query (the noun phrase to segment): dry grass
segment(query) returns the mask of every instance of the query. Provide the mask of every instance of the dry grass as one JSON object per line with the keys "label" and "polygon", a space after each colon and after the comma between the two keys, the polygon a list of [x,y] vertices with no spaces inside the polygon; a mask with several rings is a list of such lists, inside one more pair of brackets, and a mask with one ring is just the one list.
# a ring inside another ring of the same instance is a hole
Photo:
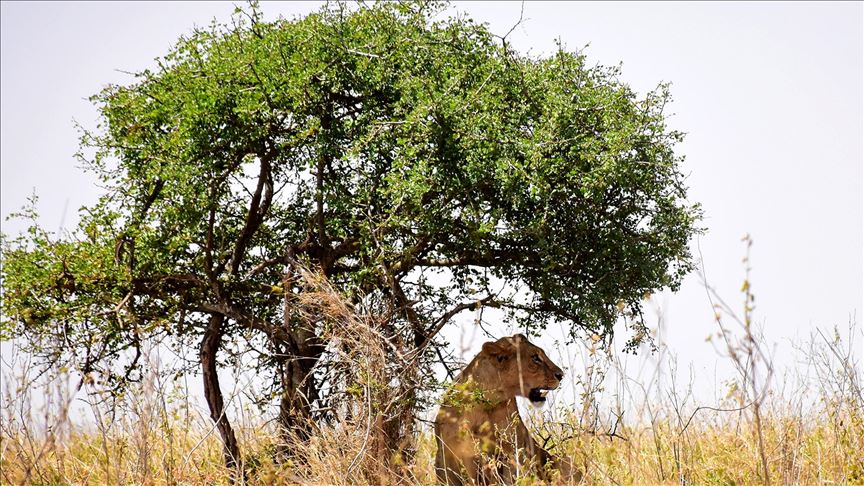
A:
{"label": "dry grass", "polygon": [[[762,417],[757,430],[752,408],[740,387],[731,386],[729,395],[718,407],[699,407],[683,399],[672,386],[658,394],[638,387],[627,399],[626,410],[642,394],[640,406],[617,417],[611,412],[623,404],[604,405],[604,394],[597,389],[582,396],[589,404],[578,409],[560,407],[534,420],[537,435],[556,453],[571,456],[586,473],[582,484],[864,484],[864,415],[860,393],[860,373],[838,339],[818,337],[808,349],[815,403],[803,404],[803,388],[795,388],[786,398],[770,389],[761,402]],[[221,465],[221,445],[204,412],[178,398],[169,385],[149,379],[120,406],[123,413],[111,418],[95,403],[96,425],[74,427],[65,412],[68,387],[50,379],[52,399],[34,410],[29,399],[36,390],[15,389],[7,376],[0,444],[0,466],[3,484],[227,484],[229,476]],[[323,429],[287,463],[277,465],[273,460],[278,440],[274,428],[248,410],[238,428],[249,484],[350,484],[380,482],[387,484],[433,484],[434,443],[428,430],[418,435],[416,459],[398,476],[383,477],[384,466],[380,456],[371,451],[363,420]],[[616,362],[599,352],[593,371]],[[763,450],[769,477],[763,476]],[[614,419],[601,420],[603,410]]]}
{"label": "dry grass", "polygon": [[[744,416],[711,414],[682,433],[680,424],[673,420],[663,419],[649,425],[639,427],[623,426],[617,432],[627,440],[583,435],[567,443],[563,450],[580,461],[587,472],[584,484],[702,484],[725,485],[760,484],[764,482],[760,467],[760,453],[752,425]],[[864,461],[859,451],[864,442],[864,425],[860,412],[852,418],[852,423],[824,422],[825,416],[804,417],[770,416],[763,420],[762,434],[766,451],[770,483],[811,485],[822,484],[864,484]]]}
{"label": "dry grass", "polygon": [[[37,433],[4,418],[0,465],[3,484],[228,484],[228,474],[221,465],[221,444],[202,418],[188,423],[175,414],[166,424],[146,414],[117,420],[104,431],[75,429],[60,441],[49,432]],[[619,425],[614,436],[585,432],[576,413],[559,413],[558,424],[541,426],[540,436],[555,428],[550,443],[560,442],[553,450],[574,458],[586,473],[583,484],[705,484],[726,485],[762,483],[759,454],[752,421],[746,412],[721,412],[705,409],[684,427],[668,409],[665,417],[642,425]],[[761,424],[771,484],[864,484],[864,417],[860,409],[831,401],[804,415],[793,415],[780,410],[766,413]],[[333,427],[314,437],[298,457],[282,465],[272,462],[277,440],[273,427],[244,425],[239,428],[250,484],[352,484],[372,482],[353,464],[365,448],[361,427]],[[428,430],[420,435],[414,464],[407,468],[408,476],[381,478],[385,484],[434,484],[434,443]],[[362,464],[367,468],[377,458],[366,457]]]}

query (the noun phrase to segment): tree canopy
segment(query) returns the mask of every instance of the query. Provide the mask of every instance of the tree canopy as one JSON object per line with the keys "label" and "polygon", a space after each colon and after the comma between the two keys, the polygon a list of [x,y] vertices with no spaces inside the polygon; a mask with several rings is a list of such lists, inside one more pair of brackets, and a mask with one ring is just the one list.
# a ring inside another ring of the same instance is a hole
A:
{"label": "tree canopy", "polygon": [[[520,54],[482,25],[464,17],[443,18],[437,5],[383,3],[355,8],[337,4],[302,18],[264,22],[255,8],[237,14],[231,23],[193,31],[129,84],[109,86],[91,99],[102,115],[99,126],[82,134],[80,160],[100,179],[103,195],[97,204],[82,209],[79,227],[69,234],[54,235],[35,225],[27,233],[4,236],[2,262],[2,336],[32,343],[32,351],[53,363],[64,363],[115,386],[137,378],[142,341],[169,336],[177,346],[201,346],[201,354],[188,365],[206,368],[208,359],[254,356],[261,369],[275,370],[277,387],[297,388],[296,373],[309,375],[324,349],[320,327],[294,327],[291,293],[297,285],[290,268],[295,261],[316,269],[359,306],[384,306],[393,311],[387,335],[424,356],[441,343],[436,335],[458,312],[483,306],[501,308],[527,332],[539,332],[550,322],[564,322],[575,336],[582,330],[607,336],[624,312],[637,317],[631,345],[646,337],[639,318],[644,295],[677,286],[692,266],[687,242],[698,231],[699,207],[688,202],[675,146],[683,136],[667,127],[664,108],[671,98],[666,84],[641,97],[619,78],[619,68],[590,65],[583,53],[564,49],[540,58]],[[277,356],[304,356],[303,366]],[[264,342],[268,353],[243,344]]]}

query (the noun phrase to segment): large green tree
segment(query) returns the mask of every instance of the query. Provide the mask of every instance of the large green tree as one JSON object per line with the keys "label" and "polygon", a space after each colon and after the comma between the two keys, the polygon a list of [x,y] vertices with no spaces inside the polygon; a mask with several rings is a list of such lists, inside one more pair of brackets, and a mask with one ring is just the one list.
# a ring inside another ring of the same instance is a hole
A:
{"label": "large green tree", "polygon": [[682,136],[665,125],[666,85],[640,98],[618,78],[618,69],[589,65],[582,54],[561,49],[546,57],[521,56],[483,26],[465,18],[435,19],[439,5],[382,3],[369,7],[332,6],[300,19],[263,22],[254,6],[227,25],[215,24],[181,39],[153,70],[141,71],[129,85],[111,85],[92,98],[101,113],[101,125],[82,136],[82,161],[99,177],[104,193],[97,204],[83,209],[77,231],[60,237],[37,227],[3,240],[3,338],[18,337],[48,363],[70,366],[110,387],[120,387],[141,375],[141,343],[158,338],[199,350],[189,365],[201,368],[209,408],[225,443],[225,462],[234,464],[239,454],[215,373],[224,360],[248,358],[274,377],[284,428],[298,433],[316,401],[326,400],[316,366],[327,348],[321,329],[290,297],[299,284],[295,264],[313,267],[353,301],[392,310],[384,335],[403,356],[415,356],[418,371],[429,369],[440,345],[439,331],[461,310],[496,306],[528,332],[540,332],[549,322],[563,322],[572,330],[608,335],[622,312],[637,316],[631,345],[646,337],[638,319],[644,295],[676,286],[692,265],[687,242],[697,232],[698,206],[688,203],[675,145]]}

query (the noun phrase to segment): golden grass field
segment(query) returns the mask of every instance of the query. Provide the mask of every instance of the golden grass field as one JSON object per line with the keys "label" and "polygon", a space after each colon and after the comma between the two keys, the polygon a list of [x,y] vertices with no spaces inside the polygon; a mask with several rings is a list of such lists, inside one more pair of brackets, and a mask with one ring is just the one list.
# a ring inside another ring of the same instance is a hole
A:
{"label": "golden grass field", "polygon": [[[228,484],[228,475],[222,464],[221,447],[217,435],[204,436],[205,430],[188,430],[182,422],[144,424],[131,421],[107,434],[73,431],[61,441],[48,442],[17,435],[2,437],[2,477],[5,484]],[[685,432],[671,419],[639,427],[623,427],[617,432],[626,439],[581,435],[555,449],[577,459],[587,473],[580,484],[703,484],[717,485],[764,484],[759,470],[760,456],[753,426],[746,420],[715,417],[692,424]],[[763,434],[771,483],[811,485],[824,484],[864,484],[864,423],[859,409],[858,415],[798,417],[770,415],[763,421]],[[241,427],[249,484],[348,484],[369,483],[358,473],[347,473],[358,448],[356,435],[331,431],[331,435],[315,438],[304,453],[308,463],[303,469],[272,463],[275,437],[266,427]],[[434,443],[427,431],[420,436],[416,460],[407,470],[407,475],[380,478],[383,484],[433,484]]]}
{"label": "golden grass field", "polygon": [[[852,352],[842,353],[842,342],[823,339],[821,345],[809,348],[813,380],[783,394],[771,387],[755,401],[745,388],[731,386],[721,406],[699,407],[673,386],[643,394],[635,413],[616,413],[622,402],[603,406],[603,388],[584,386],[580,410],[552,404],[532,421],[538,440],[555,452],[573,458],[585,475],[578,484],[691,484],[720,485],[773,484],[793,485],[864,484],[864,409],[861,405],[860,370],[851,362]],[[13,397],[8,376],[4,384],[4,404],[0,454],[2,484],[229,484],[229,475],[222,465],[221,445],[205,412],[153,380],[144,380],[139,391],[128,395],[114,419],[95,404],[96,425],[73,426],[67,416],[60,386],[43,407],[32,407],[25,391]],[[273,425],[248,408],[235,418],[248,484],[434,484],[434,441],[426,425],[416,439],[416,457],[397,472],[384,472],[381,460],[364,449],[364,431],[359,427],[345,426],[322,429],[293,459],[278,465],[272,460],[277,441]],[[606,373],[615,361],[606,359],[605,372],[597,361],[587,373]],[[812,403],[803,403],[804,395],[815,397]],[[636,400],[631,395],[625,405],[632,406]],[[580,373],[582,380],[597,379]]]}

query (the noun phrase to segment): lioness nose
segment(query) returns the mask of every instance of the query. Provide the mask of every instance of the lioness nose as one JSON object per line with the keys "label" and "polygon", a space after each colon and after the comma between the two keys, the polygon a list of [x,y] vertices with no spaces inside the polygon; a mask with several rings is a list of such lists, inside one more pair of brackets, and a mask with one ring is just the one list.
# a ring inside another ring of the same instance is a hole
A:
{"label": "lioness nose", "polygon": [[564,376],[563,372],[558,371],[553,375],[560,381],[562,380]]}

